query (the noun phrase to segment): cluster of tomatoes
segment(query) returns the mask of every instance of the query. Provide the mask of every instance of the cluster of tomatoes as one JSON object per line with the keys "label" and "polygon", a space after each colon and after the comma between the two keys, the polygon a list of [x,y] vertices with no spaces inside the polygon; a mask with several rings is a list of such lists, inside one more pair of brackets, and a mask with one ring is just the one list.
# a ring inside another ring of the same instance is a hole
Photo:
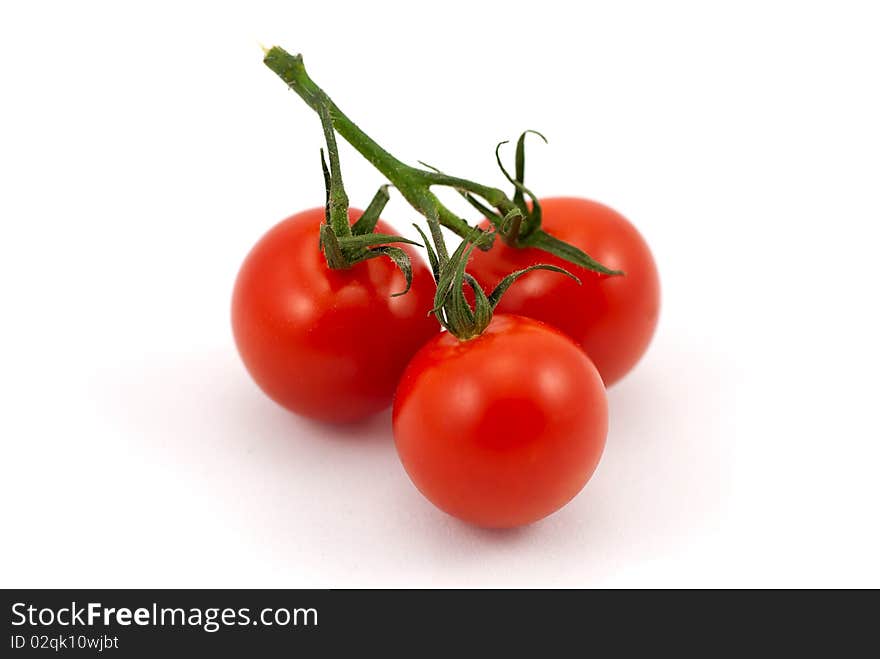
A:
{"label": "cluster of tomatoes", "polygon": [[[659,314],[659,280],[650,250],[636,229],[621,215],[602,204],[578,198],[539,199],[543,230],[622,274],[610,275],[579,266],[537,248],[519,246],[498,236],[489,249],[473,249],[467,260],[468,286],[490,291],[512,272],[543,263],[564,268],[579,280],[548,271],[529,271],[495,303],[493,316],[479,335],[463,337],[442,329],[435,316],[436,275],[411,244],[401,246],[411,263],[411,284],[407,293],[404,273],[388,258],[371,258],[344,268],[331,268],[319,246],[327,209],[317,208],[288,217],[265,234],[246,257],[235,283],[231,320],[238,350],[252,378],[270,398],[295,413],[328,423],[357,423],[393,404],[392,425],[397,452],[414,485],[436,506],[461,519],[485,527],[510,527],[531,523],[561,508],[583,488],[601,459],[608,427],[606,389],[634,367],[651,340]],[[374,232],[391,235],[391,228],[379,220]],[[353,224],[363,213],[350,208],[348,217]]]}

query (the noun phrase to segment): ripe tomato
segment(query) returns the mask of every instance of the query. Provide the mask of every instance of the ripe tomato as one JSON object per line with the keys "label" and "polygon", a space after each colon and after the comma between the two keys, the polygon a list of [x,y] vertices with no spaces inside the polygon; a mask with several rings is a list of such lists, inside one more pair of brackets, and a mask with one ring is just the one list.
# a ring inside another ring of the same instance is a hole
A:
{"label": "ripe tomato", "polygon": [[416,354],[404,373],[395,396],[393,415],[394,440],[402,463],[417,488],[436,506],[461,519],[484,527],[512,527],[534,522],[559,509],[579,492],[593,473],[604,447],[607,430],[607,401],[600,376],[583,351],[561,332],[539,322],[519,316],[497,315],[481,335],[463,342],[446,331],[433,338]]}
{"label": "ripe tomato", "polygon": [[[295,215],[279,223],[261,238],[245,259],[235,283],[232,304],[232,326],[238,350],[251,376],[267,395],[289,410],[318,420],[334,422],[354,422],[389,406],[399,377],[412,355],[439,330],[436,320],[427,314],[433,305],[434,280],[423,260],[407,245],[401,245],[411,258],[413,274],[411,290],[404,296],[390,297],[405,288],[405,278],[389,258],[374,258],[344,270],[330,270],[319,247],[319,230],[324,218],[324,208],[316,208]],[[380,221],[375,231],[392,234],[391,227]],[[351,209],[349,215],[351,222],[362,213]]]}
{"label": "ripe tomato", "polygon": [[468,271],[489,291],[508,273],[538,263],[546,263],[564,267],[581,279],[582,285],[553,272],[535,271],[526,275],[506,292],[497,308],[499,312],[523,315],[540,320],[560,329],[582,346],[595,364],[607,387],[619,380],[636,364],[650,342],[658,320],[660,291],[658,274],[651,252],[641,235],[622,215],[597,202],[575,198],[550,198],[540,200],[543,216],[543,229],[556,237],[581,249],[607,267],[624,271],[625,275],[612,277],[589,271],[540,250],[512,248],[497,239],[491,251],[473,251]]}

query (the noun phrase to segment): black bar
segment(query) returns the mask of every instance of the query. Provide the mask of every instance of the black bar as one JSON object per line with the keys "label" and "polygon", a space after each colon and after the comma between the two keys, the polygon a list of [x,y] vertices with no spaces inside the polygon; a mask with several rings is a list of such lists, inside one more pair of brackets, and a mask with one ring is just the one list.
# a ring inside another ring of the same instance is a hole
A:
{"label": "black bar", "polygon": [[[105,656],[114,657],[215,656],[207,653],[222,652],[222,656],[351,656],[392,650],[415,659],[442,649],[459,657],[471,656],[477,644],[496,657],[502,648],[534,649],[538,656],[564,656],[629,653],[648,648],[695,648],[710,657],[722,650],[789,652],[804,641],[815,651],[826,638],[836,654],[874,628],[875,595],[867,594],[873,605],[861,607],[852,594],[795,592],[637,591],[535,591],[197,590],[5,590],[3,595],[7,629],[0,656]],[[845,626],[845,634],[830,636],[836,624]]]}

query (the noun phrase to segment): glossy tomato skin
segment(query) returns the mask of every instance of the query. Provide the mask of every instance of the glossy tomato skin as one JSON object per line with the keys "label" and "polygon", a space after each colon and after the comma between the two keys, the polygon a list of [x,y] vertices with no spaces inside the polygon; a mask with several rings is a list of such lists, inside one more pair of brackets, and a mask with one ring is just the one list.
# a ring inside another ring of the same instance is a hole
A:
{"label": "glossy tomato skin", "polygon": [[556,273],[537,271],[527,274],[509,289],[498,306],[499,312],[523,315],[540,320],[560,329],[582,346],[595,364],[607,387],[616,382],[632,369],[648,347],[657,325],[660,305],[660,287],[657,269],[648,245],[632,224],[616,211],[597,202],[578,198],[559,197],[540,200],[543,213],[543,228],[554,236],[581,249],[606,266],[624,271],[626,275],[611,277],[586,270],[540,250],[513,248],[498,240],[489,252],[474,250],[468,270],[489,291],[509,272],[539,263],[547,263],[564,267],[581,279],[582,285]]}
{"label": "glossy tomato skin", "polygon": [[582,350],[561,332],[534,320],[518,316],[496,315],[482,335],[463,342],[448,333],[441,333],[426,344],[408,365],[394,398],[393,429],[398,454],[412,481],[426,498],[451,515],[479,526],[501,528],[525,525],[545,517],[570,501],[588,481],[601,457],[607,433],[607,403],[602,379]]}
{"label": "glossy tomato skin", "polygon": [[[400,375],[413,354],[440,329],[435,319],[428,315],[433,303],[434,281],[422,259],[408,246],[404,246],[412,261],[413,275],[412,289],[404,296],[390,297],[405,288],[404,276],[388,258],[374,258],[344,270],[330,270],[319,247],[319,230],[325,214],[322,207],[294,215],[278,224],[263,236],[246,257],[235,283],[232,304],[232,325],[236,344],[245,366],[259,387],[272,399],[291,411],[321,421],[342,423],[360,420],[389,406]],[[379,221],[376,232],[393,233],[391,227]],[[351,209],[349,218],[353,221],[362,212]]]}

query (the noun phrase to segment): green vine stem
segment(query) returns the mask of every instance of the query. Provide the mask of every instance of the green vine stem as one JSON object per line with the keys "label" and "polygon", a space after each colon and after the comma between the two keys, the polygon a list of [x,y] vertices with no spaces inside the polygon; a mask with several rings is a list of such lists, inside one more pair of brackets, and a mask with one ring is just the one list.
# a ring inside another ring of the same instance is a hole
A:
{"label": "green vine stem", "polygon": [[[473,250],[493,240],[495,231],[482,231],[473,227],[470,235],[463,240],[453,254],[449,257],[437,217],[432,212],[427,222],[431,233],[431,240],[415,225],[423,239],[436,283],[433,313],[441,325],[461,340],[467,340],[482,333],[491,321],[493,312],[505,291],[521,276],[534,270],[549,270],[567,275],[580,284],[580,279],[563,269],[552,265],[539,264],[508,274],[488,296],[476,280],[466,272],[466,265]],[[330,162],[329,170],[323,155],[321,159],[326,188],[325,221],[321,228],[321,246],[330,268],[344,268],[362,260],[379,256],[389,256],[405,274],[408,289],[395,295],[401,295],[409,290],[412,277],[411,264],[403,249],[388,246],[368,247],[373,244],[392,242],[414,242],[395,236],[363,232],[372,231],[380,212],[388,199],[387,186],[382,186],[368,208],[353,227],[348,224],[348,198],[344,188],[335,137],[325,97],[318,96],[317,111],[321,119]],[[464,294],[464,285],[470,286],[474,296],[474,304],[472,308]]]}
{"label": "green vine stem", "polygon": [[[325,108],[334,129],[386,177],[410,204],[426,218],[440,259],[447,257],[439,229],[440,223],[482,249],[490,249],[496,233],[513,246],[538,248],[587,269],[610,275],[622,274],[599,263],[583,251],[552,236],[540,228],[540,211],[524,210],[521,191],[532,197],[519,182],[513,180],[518,191],[513,201],[500,189],[446,174],[437,170],[430,171],[405,164],[388,152],[365,133],[342,112],[306,72],[301,55],[293,55],[276,46],[265,51],[264,64],[274,72],[314,110],[320,114]],[[447,208],[430,190],[434,185],[454,188],[483,213],[494,227],[494,231],[486,232],[474,227]],[[520,164],[522,149],[520,144],[517,155],[517,173],[525,170]],[[488,207],[478,200],[484,200]]]}
{"label": "green vine stem", "polygon": [[351,226],[349,222],[349,200],[344,188],[334,131],[327,104],[319,100],[315,109],[321,119],[330,163],[329,170],[321,150],[321,161],[326,189],[325,220],[320,229],[320,246],[330,269],[347,269],[355,264],[372,258],[389,257],[405,276],[406,288],[392,296],[399,296],[409,291],[412,281],[412,266],[408,254],[399,247],[393,247],[388,243],[405,243],[421,246],[415,242],[400,236],[373,232],[380,214],[389,198],[386,185],[382,186],[360,218]]}

